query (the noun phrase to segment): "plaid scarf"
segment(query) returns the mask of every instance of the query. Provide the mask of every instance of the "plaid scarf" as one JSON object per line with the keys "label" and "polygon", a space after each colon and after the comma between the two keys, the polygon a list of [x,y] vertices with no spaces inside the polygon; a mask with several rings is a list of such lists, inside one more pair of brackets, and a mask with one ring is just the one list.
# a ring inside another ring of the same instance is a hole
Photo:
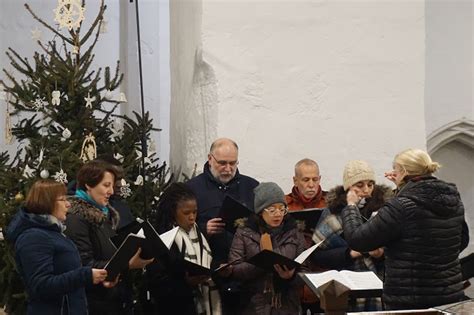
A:
{"label": "plaid scarf", "polygon": [[[343,232],[341,214],[333,214],[327,207],[323,212],[314,233],[312,238],[315,243],[325,240],[320,246],[321,249],[332,249],[347,246],[347,243],[342,236]],[[353,311],[369,311],[382,310],[381,298],[358,298],[356,299],[351,299],[349,302]],[[352,268],[355,271],[372,271],[378,275],[378,271],[371,256],[366,257],[362,256],[354,260]],[[365,204],[361,204],[362,207]]]}

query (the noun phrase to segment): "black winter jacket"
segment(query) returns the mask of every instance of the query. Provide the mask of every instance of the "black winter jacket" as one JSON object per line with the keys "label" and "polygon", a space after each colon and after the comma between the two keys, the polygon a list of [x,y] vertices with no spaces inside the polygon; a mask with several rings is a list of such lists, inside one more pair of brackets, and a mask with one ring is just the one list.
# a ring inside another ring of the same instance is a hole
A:
{"label": "black winter jacket", "polygon": [[[114,209],[109,207],[109,218],[99,209],[85,201],[75,197],[70,197],[71,206],[65,223],[67,227],[65,233],[76,245],[79,251],[83,266],[89,266],[93,268],[103,268],[116,251],[116,248],[109,239],[116,234],[115,231],[119,221],[119,215]],[[89,312],[92,314],[112,314],[121,312],[123,302],[120,293],[123,289],[124,281],[120,281],[115,287],[108,289],[101,284],[96,285],[86,288],[86,292],[89,306]]]}
{"label": "black winter jacket", "polygon": [[399,309],[426,308],[460,301],[464,297],[458,256],[468,237],[467,227],[464,223],[464,208],[456,186],[430,176],[412,178],[399,192],[397,196],[390,200],[379,210],[377,215],[364,224],[357,207],[347,206],[342,213],[345,237],[352,249],[363,252],[385,246],[385,275],[383,301],[386,309]]}
{"label": "black winter jacket", "polygon": [[[254,197],[253,189],[258,185],[258,181],[250,177],[240,174],[238,170],[234,178],[226,184],[222,184],[215,179],[210,171],[208,162],[205,163],[203,173],[189,180],[187,184],[197,197],[198,213],[197,223],[205,235],[207,222],[211,219],[218,217],[219,211],[223,203],[225,196],[229,195],[251,209],[253,209]],[[230,247],[232,243],[233,234],[226,231],[222,234],[214,235],[208,239],[213,255],[213,266],[215,267],[222,263],[226,262]]]}

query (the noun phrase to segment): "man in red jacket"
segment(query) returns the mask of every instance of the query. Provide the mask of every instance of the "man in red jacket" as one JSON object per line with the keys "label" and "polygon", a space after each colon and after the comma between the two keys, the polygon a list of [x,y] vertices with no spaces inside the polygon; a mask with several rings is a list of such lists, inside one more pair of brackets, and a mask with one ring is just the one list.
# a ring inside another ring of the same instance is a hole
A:
{"label": "man in red jacket", "polygon": [[[289,211],[291,211],[313,208],[326,208],[326,198],[327,191],[323,191],[320,185],[321,177],[318,164],[313,160],[305,158],[296,163],[295,168],[295,174],[293,178],[294,185],[291,192],[285,196]],[[322,311],[319,307],[319,299],[306,285],[300,294],[303,310],[303,314],[306,314],[306,310],[310,309],[312,313]],[[308,247],[312,245],[312,234],[315,226],[305,226],[304,235]],[[309,268],[313,271],[320,271],[320,268],[311,264]]]}
{"label": "man in red jacket", "polygon": [[289,210],[299,210],[311,208],[322,208],[326,207],[325,197],[327,192],[322,190],[320,183],[321,177],[318,164],[313,160],[306,158],[296,163],[295,168],[295,174],[293,178],[294,185],[292,189],[292,192],[286,195],[286,202],[287,200]]}

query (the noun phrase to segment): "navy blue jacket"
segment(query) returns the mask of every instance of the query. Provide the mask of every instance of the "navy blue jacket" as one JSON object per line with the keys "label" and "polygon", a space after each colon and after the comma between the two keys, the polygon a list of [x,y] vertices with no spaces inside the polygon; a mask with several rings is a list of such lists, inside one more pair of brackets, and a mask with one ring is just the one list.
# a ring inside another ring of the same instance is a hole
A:
{"label": "navy blue jacket", "polygon": [[[207,161],[204,166],[203,173],[189,180],[187,184],[197,197],[198,215],[197,221],[201,230],[206,235],[206,225],[209,220],[217,217],[226,195],[229,195],[248,207],[249,209],[253,209],[254,201],[254,196],[253,189],[258,185],[258,181],[250,177],[241,174],[237,171],[235,177],[226,184],[224,184],[216,180],[210,171]],[[227,258],[232,242],[233,234],[227,232],[215,235],[209,238],[209,244],[211,248],[213,256],[213,266],[217,266],[221,263],[227,262]]]}
{"label": "navy blue jacket", "polygon": [[8,240],[14,242],[16,266],[25,285],[28,296],[28,305],[27,310],[28,314],[87,314],[87,301],[84,287],[92,283],[92,272],[90,267],[82,267],[80,257],[77,249],[73,242],[65,237],[61,232],[60,227],[41,216],[25,212],[24,209],[20,209],[8,226],[6,235]]}

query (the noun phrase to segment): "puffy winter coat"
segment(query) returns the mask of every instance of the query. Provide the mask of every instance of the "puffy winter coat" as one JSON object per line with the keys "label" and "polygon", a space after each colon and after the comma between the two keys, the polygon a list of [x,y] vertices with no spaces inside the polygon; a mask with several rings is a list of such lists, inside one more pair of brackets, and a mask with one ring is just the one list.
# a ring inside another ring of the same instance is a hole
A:
{"label": "puffy winter coat", "polygon": [[79,314],[87,314],[87,302],[84,286],[92,284],[92,272],[90,267],[82,267],[80,257],[77,249],[73,242],[65,237],[62,233],[60,226],[49,220],[45,216],[28,213],[21,208],[7,228],[7,239],[15,243],[15,259],[17,268],[24,283],[28,297],[28,303],[27,310],[28,314]]}
{"label": "puffy winter coat", "polygon": [[[252,217],[247,222],[245,227],[238,228],[233,241],[229,256],[229,262],[233,261],[237,259],[243,259],[233,267],[232,278],[242,281],[242,288],[248,298],[240,303],[244,308],[243,314],[267,315],[270,314],[299,314],[301,310],[298,291],[302,288],[303,284],[296,274],[297,271],[292,279],[287,280],[281,279],[274,271],[273,276],[273,282],[274,290],[281,292],[281,308],[272,308],[272,294],[264,293],[268,288],[268,272],[244,261],[260,252],[260,242],[261,236],[258,225]],[[273,250],[284,256],[294,259],[305,250],[305,242],[303,234],[297,229],[295,221],[291,217],[287,217],[283,222],[282,229],[271,235]]]}
{"label": "puffy winter coat", "polygon": [[432,177],[418,177],[412,179],[399,191],[398,195],[390,200],[379,210],[377,215],[364,224],[357,208],[353,206],[347,206],[342,213],[344,234],[349,246],[355,250],[364,252],[385,246],[385,275],[383,299],[386,309],[399,309],[424,308],[457,302],[463,298],[460,267],[458,257],[463,245],[462,239],[466,239],[467,230],[461,227],[467,227],[464,223],[464,208],[456,186]]}

